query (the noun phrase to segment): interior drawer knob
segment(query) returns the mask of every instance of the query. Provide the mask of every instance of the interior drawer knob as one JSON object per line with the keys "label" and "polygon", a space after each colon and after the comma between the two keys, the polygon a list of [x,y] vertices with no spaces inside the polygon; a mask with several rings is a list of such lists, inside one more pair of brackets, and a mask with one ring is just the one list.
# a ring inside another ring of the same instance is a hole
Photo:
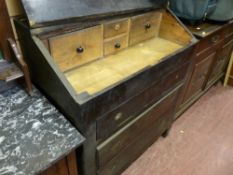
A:
{"label": "interior drawer knob", "polygon": [[77,52],[79,53],[83,53],[84,52],[84,48],[80,46],[80,47],[77,48]]}
{"label": "interior drawer knob", "polygon": [[145,29],[150,29],[151,28],[151,24],[149,23],[148,22],[145,26]]}
{"label": "interior drawer knob", "polygon": [[120,24],[116,24],[114,28],[117,32],[121,27]]}
{"label": "interior drawer knob", "polygon": [[120,47],[121,49],[121,44],[120,43],[116,43],[115,46],[115,48],[119,49]]}

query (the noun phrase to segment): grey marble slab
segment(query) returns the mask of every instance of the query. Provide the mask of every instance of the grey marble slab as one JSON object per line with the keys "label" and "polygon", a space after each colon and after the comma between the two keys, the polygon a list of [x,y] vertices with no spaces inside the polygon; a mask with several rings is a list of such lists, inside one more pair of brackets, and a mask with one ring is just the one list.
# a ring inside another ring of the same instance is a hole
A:
{"label": "grey marble slab", "polygon": [[84,139],[80,133],[58,112],[54,106],[50,104],[46,98],[37,90],[34,87],[33,96],[30,97],[21,87],[17,86],[0,94],[0,175],[33,175],[46,169],[59,159],[65,156],[81,144],[83,143]]}

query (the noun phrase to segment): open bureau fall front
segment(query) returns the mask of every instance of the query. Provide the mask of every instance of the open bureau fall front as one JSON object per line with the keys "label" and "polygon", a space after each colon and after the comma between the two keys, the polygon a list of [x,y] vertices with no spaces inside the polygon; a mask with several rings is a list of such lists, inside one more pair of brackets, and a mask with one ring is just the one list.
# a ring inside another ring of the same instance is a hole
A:
{"label": "open bureau fall front", "polygon": [[24,56],[30,68],[31,75],[34,82],[82,133],[87,139],[80,154],[79,161],[80,174],[89,175],[118,175],[126,168],[161,135],[166,135],[172,124],[178,99],[186,77],[186,73],[190,64],[193,47],[196,41],[177,18],[169,11],[161,1],[139,0],[135,1],[125,0],[119,2],[114,0],[104,2],[103,0],[93,1],[69,0],[65,2],[61,0],[52,0],[45,4],[37,1],[22,0],[23,5],[27,19],[20,19],[15,21]]}

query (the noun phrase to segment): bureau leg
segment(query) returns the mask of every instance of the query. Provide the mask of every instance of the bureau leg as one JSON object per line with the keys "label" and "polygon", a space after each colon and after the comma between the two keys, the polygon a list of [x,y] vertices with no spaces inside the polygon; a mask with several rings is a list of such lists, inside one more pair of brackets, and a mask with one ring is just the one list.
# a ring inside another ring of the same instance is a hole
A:
{"label": "bureau leg", "polygon": [[162,137],[166,138],[168,136],[171,129],[172,128],[168,128],[167,131],[166,129],[162,135]]}
{"label": "bureau leg", "polygon": [[80,175],[96,175],[97,170],[96,165],[97,165],[96,160],[96,125],[94,124],[90,126],[83,135],[87,138],[86,139],[82,148],[77,155],[78,155],[77,160],[78,158],[79,174]]}

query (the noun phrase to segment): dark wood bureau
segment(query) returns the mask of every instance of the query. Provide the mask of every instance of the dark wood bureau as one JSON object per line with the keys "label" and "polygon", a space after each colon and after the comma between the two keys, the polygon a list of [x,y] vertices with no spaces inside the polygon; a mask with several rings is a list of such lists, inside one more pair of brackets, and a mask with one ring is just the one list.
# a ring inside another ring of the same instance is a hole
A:
{"label": "dark wood bureau", "polygon": [[205,23],[198,26],[192,27],[194,26],[187,26],[190,30],[199,40],[195,47],[192,61],[183,91],[181,96],[184,96],[180,100],[178,110],[176,117],[177,117],[183,112],[195,101],[202,95],[212,86],[218,81],[223,78],[226,72],[227,66],[229,62],[233,48],[233,22],[232,21],[223,24],[209,23]]}
{"label": "dark wood bureau", "polygon": [[[27,19],[16,20],[15,23],[25,58],[30,68],[32,78],[34,82],[57,106],[65,115],[82,133],[87,138],[78,158],[80,175],[118,175],[126,168],[146,149],[162,135],[166,136],[171,126],[175,113],[176,106],[185,82],[187,72],[191,62],[193,49],[196,39],[169,10],[165,8],[165,4],[160,1],[140,0],[136,1],[124,0],[120,2],[116,0],[106,1],[83,1],[79,0],[73,1],[51,0],[46,3],[35,1],[22,0]],[[49,13],[49,8],[53,8],[53,13]],[[62,10],[64,12],[63,16],[59,15]]]}

